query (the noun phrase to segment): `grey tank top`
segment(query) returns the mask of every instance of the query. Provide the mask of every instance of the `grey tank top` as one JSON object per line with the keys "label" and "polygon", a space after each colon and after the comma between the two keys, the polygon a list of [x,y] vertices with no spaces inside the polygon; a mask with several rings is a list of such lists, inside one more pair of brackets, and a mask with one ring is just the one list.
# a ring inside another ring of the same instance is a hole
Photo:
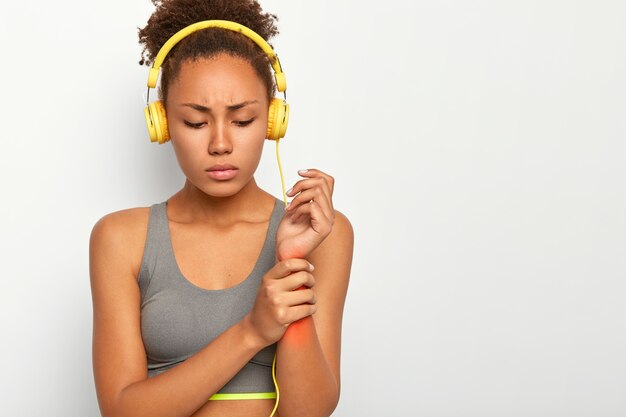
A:
{"label": "grey tank top", "polygon": [[[275,263],[275,241],[276,231],[285,210],[281,200],[275,198],[275,204],[272,212],[263,247],[250,275],[239,284],[225,289],[209,290],[197,286],[185,278],[177,265],[172,247],[166,208],[167,201],[151,205],[146,241],[138,278],[141,297],[141,332],[147,356],[148,376],[152,377],[182,362],[201,349],[230,327],[244,318],[254,305],[258,288],[264,275]],[[261,349],[218,393],[275,392],[271,370],[276,347],[275,343]]]}

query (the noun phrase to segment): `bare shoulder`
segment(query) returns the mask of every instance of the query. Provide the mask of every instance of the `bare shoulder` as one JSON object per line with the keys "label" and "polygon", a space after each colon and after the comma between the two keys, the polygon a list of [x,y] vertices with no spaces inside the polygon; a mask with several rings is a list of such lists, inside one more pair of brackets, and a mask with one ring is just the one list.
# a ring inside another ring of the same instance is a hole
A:
{"label": "bare shoulder", "polygon": [[350,264],[352,260],[353,247],[354,243],[354,230],[351,223],[345,214],[335,209],[335,217],[331,232],[318,247],[311,254],[309,259],[313,264],[313,261],[324,262],[333,258],[335,259],[342,258],[344,262]]}
{"label": "bare shoulder", "polygon": [[90,237],[90,258],[102,254],[108,259],[114,259],[125,263],[134,273],[134,277],[138,274],[146,238],[150,211],[150,207],[134,207],[109,213],[101,217],[93,226]]}
{"label": "bare shoulder", "polygon": [[334,235],[331,239],[339,242],[348,243],[353,243],[354,239],[354,230],[352,225],[346,215],[339,211],[335,209],[335,220],[333,225],[333,229],[327,238],[330,238],[334,233]]}

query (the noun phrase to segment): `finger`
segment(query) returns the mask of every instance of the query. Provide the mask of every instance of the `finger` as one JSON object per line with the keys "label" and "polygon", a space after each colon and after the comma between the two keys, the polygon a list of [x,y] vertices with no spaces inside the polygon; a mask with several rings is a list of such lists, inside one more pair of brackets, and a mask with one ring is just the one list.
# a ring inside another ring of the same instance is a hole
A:
{"label": "finger", "polygon": [[294,306],[289,309],[288,318],[290,324],[298,320],[303,318],[314,314],[318,309],[316,304],[303,304],[298,306]]}
{"label": "finger", "polygon": [[[324,188],[328,193],[329,197],[333,195],[333,190],[335,181],[334,178],[326,174],[322,173],[320,174],[307,174],[311,176],[305,179],[297,181],[294,186],[289,189],[286,194],[289,196],[295,195],[304,188],[307,188],[307,184],[313,180],[319,181],[322,184],[324,184]],[[312,170],[315,171],[320,172],[322,171]]]}
{"label": "finger", "polygon": [[292,188],[291,188],[285,193],[289,196],[292,196],[306,189],[313,188],[317,186],[322,186],[327,192],[328,190],[329,195],[333,193],[330,192],[330,188],[327,183],[324,179],[320,177],[314,178],[309,178],[297,181]]}
{"label": "finger", "polygon": [[325,192],[320,189],[321,188],[316,187],[316,188],[306,190],[299,193],[290,203],[286,210],[291,212],[295,208],[301,204],[306,204],[313,200],[318,202],[324,213],[326,217],[330,219],[334,217],[334,211],[328,197]]}
{"label": "finger", "polygon": [[275,272],[274,278],[280,279],[288,276],[295,272],[302,271],[313,271],[313,265],[308,262],[308,260],[301,258],[290,258],[281,261],[276,264],[273,268]]}
{"label": "finger", "polygon": [[302,170],[298,171],[298,174],[305,177],[321,177],[325,179],[329,186],[331,194],[333,193],[335,178],[330,175],[324,172],[314,168],[310,168],[312,169]]}
{"label": "finger", "polygon": [[317,300],[315,293],[312,289],[307,289],[305,290],[297,291],[293,291],[285,294],[285,298],[284,298],[286,305],[291,306],[295,306],[307,303],[308,304],[315,304]]}
{"label": "finger", "polygon": [[306,271],[299,271],[293,273],[287,277],[281,280],[278,288],[282,291],[291,292],[296,291],[303,287],[306,289],[312,288],[315,284],[315,278],[310,272]]}
{"label": "finger", "polygon": [[332,195],[333,185],[326,175],[319,176],[308,178],[297,181],[294,185],[286,194],[290,196],[297,194],[297,192],[304,190],[302,189],[310,188],[316,184],[321,184],[330,197]]}
{"label": "finger", "polygon": [[333,221],[327,218],[318,203],[314,199],[307,204],[302,204],[290,214],[294,216],[292,221],[296,222],[303,216],[309,215],[311,218],[310,224],[314,231],[325,236],[332,230]]}
{"label": "finger", "polygon": [[285,210],[287,215],[290,215],[300,205],[308,203],[313,200],[318,202],[327,218],[331,219],[333,223],[335,219],[335,210],[333,206],[332,197],[326,192],[321,189],[324,187],[314,187],[300,192],[300,193],[289,202]]}
{"label": "finger", "polygon": [[317,302],[317,298],[313,289],[305,287],[301,290],[288,290],[282,289],[268,293],[268,302],[274,307],[281,308],[299,305],[305,303],[314,304]]}

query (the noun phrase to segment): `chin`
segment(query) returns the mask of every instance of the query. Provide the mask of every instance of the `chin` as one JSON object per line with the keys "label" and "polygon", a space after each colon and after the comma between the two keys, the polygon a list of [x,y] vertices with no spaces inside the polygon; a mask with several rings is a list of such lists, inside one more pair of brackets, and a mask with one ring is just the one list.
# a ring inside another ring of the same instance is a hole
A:
{"label": "chin", "polygon": [[218,185],[219,186],[205,186],[199,189],[206,194],[215,197],[229,197],[235,195],[242,189],[238,187]]}
{"label": "chin", "polygon": [[229,197],[234,195],[241,191],[243,187],[239,181],[232,180],[228,181],[224,181],[208,180],[204,179],[200,182],[201,186],[194,184],[197,189],[210,196],[219,197]]}

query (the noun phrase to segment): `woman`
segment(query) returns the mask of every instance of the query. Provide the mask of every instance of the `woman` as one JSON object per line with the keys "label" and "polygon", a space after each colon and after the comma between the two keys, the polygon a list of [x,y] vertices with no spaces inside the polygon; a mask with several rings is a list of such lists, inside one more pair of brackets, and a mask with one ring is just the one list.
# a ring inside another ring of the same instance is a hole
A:
{"label": "woman", "polygon": [[[315,168],[298,172],[302,176],[285,195],[293,198],[288,207],[256,185],[254,174],[261,157],[268,121],[268,106],[275,89],[268,58],[251,40],[239,33],[219,28],[207,28],[189,35],[171,50],[163,65],[159,95],[166,109],[170,140],[186,180],[182,189],[161,203],[118,211],[103,216],[94,226],[90,240],[90,270],[94,315],[93,352],[94,379],[102,416],[297,416],[329,416],[337,405],[340,391],[340,356],[342,316],[352,262],[353,230],[347,217],[332,207],[333,177]],[[157,8],[139,35],[152,61],[163,43],[180,29],[199,21],[215,19],[231,20],[250,28],[266,40],[277,33],[273,15],[262,13],[256,0],[223,1],[153,0]],[[278,382],[278,396],[271,384]]]}

